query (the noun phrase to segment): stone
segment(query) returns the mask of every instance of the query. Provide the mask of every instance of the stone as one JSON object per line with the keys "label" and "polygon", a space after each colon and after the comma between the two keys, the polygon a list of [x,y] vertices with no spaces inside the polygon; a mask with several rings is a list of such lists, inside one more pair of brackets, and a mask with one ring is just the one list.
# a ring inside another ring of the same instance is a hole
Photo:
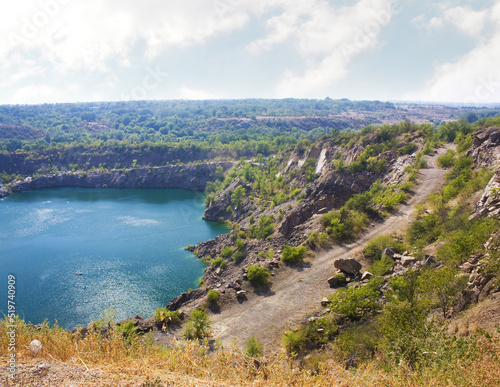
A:
{"label": "stone", "polygon": [[384,249],[382,256],[386,256],[385,255],[392,257],[396,254],[398,254],[398,251],[395,249],[391,247],[388,247]]}
{"label": "stone", "polygon": [[473,269],[476,265],[472,264],[469,262],[465,262],[464,264],[460,266],[463,272],[467,273],[471,273]]}
{"label": "stone", "polygon": [[365,272],[364,272],[361,278],[362,282],[364,280],[369,280],[373,275],[373,274],[367,271]]}
{"label": "stone", "polygon": [[327,299],[329,298],[324,297],[321,301],[321,305],[324,307],[328,305],[331,302]]}
{"label": "stone", "polygon": [[337,269],[341,270],[346,273],[351,274],[355,274],[359,272],[361,270],[362,266],[359,262],[354,259],[338,259],[334,261],[334,265]]}
{"label": "stone", "polygon": [[240,290],[236,292],[237,299],[238,298],[243,299],[246,299],[247,298],[246,293],[246,291],[244,290]]}
{"label": "stone", "polygon": [[30,349],[33,354],[37,354],[41,351],[42,347],[42,345],[40,341],[38,340],[32,340],[30,344]]}
{"label": "stone", "polygon": [[434,266],[438,265],[438,263],[434,256],[427,256],[424,260],[424,265],[427,266]]}
{"label": "stone", "polygon": [[401,263],[405,268],[416,261],[416,258],[411,256],[403,256],[401,259]]}
{"label": "stone", "polygon": [[331,288],[335,288],[343,285],[346,283],[345,276],[344,278],[340,278],[338,275],[334,275],[327,280],[328,283]]}

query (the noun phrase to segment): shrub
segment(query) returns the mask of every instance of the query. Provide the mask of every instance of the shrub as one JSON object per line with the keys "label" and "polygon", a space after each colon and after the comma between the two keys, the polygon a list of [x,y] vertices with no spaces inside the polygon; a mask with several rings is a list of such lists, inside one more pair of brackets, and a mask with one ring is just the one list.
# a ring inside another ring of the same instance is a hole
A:
{"label": "shrub", "polygon": [[214,289],[210,289],[207,294],[207,301],[212,304],[217,304],[219,300],[219,293],[218,291]]}
{"label": "shrub", "polygon": [[399,148],[397,152],[399,156],[404,155],[408,155],[414,153],[417,148],[417,145],[413,143],[409,143],[400,148]]}
{"label": "shrub", "polygon": [[192,311],[189,322],[185,324],[183,333],[184,337],[191,340],[198,339],[202,339],[211,335],[211,331],[210,330],[211,326],[209,317],[206,313],[205,309],[196,309]]}
{"label": "shrub", "polygon": [[157,322],[163,322],[167,324],[167,325],[180,323],[180,313],[177,311],[168,311],[166,307],[162,307],[155,310],[154,317]]}
{"label": "shrub", "polygon": [[399,251],[401,251],[403,247],[402,244],[398,242],[393,238],[387,235],[379,235],[368,242],[365,246],[363,253],[366,258],[373,260],[380,259],[384,251],[388,247],[394,248]]}
{"label": "shrub", "polygon": [[216,267],[220,267],[221,269],[225,269],[227,267],[227,263],[223,258],[219,257],[213,261],[211,265],[211,266]]}
{"label": "shrub", "polygon": [[369,272],[376,276],[382,276],[386,274],[389,268],[393,266],[394,262],[391,258],[386,255],[384,255],[381,259],[377,260],[375,260],[371,266],[368,269]]}
{"label": "shrub", "polygon": [[454,165],[455,156],[455,152],[454,151],[449,149],[445,154],[438,157],[437,160],[438,165],[442,168],[448,168]]}
{"label": "shrub", "polygon": [[122,324],[117,327],[118,331],[123,335],[126,340],[130,341],[136,334],[137,328],[134,323],[133,321],[129,321],[129,322]]}
{"label": "shrub", "polygon": [[271,214],[270,216],[260,215],[258,225],[253,225],[249,227],[248,231],[251,238],[258,239],[265,239],[273,233],[274,229],[274,218]]}
{"label": "shrub", "polygon": [[354,320],[361,318],[366,315],[372,313],[375,309],[379,294],[379,290],[374,286],[367,285],[360,288],[351,288],[349,289],[341,288],[331,295],[328,298],[330,302],[329,307],[332,311],[338,314],[342,317]]}
{"label": "shrub", "polygon": [[245,258],[246,256],[246,252],[244,251],[239,250],[235,252],[232,258],[235,263],[238,264],[242,262]]}
{"label": "shrub", "polygon": [[270,276],[270,274],[267,268],[258,266],[257,265],[253,265],[248,267],[247,271],[247,275],[248,279],[253,286],[258,287],[263,287],[268,285],[269,284],[268,280]]}
{"label": "shrub", "polygon": [[254,336],[251,336],[248,340],[247,342],[246,353],[249,357],[256,358],[262,356],[263,346],[261,342]]}
{"label": "shrub", "polygon": [[224,258],[228,258],[232,256],[234,252],[234,248],[229,246],[227,246],[222,249],[221,256]]}
{"label": "shrub", "polygon": [[289,264],[295,264],[303,261],[307,248],[303,246],[299,248],[291,246],[285,245],[282,250],[282,256],[281,260],[286,263]]}
{"label": "shrub", "polygon": [[246,246],[245,241],[241,240],[243,239],[238,239],[235,241],[235,245],[238,250],[243,250],[245,247]]}

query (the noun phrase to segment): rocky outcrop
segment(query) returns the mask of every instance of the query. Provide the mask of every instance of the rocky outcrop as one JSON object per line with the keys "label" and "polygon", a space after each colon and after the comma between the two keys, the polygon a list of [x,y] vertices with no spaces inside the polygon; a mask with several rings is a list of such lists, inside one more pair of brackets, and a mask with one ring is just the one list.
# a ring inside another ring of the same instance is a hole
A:
{"label": "rocky outcrop", "polygon": [[472,148],[468,152],[468,156],[472,157],[476,163],[482,166],[498,168],[500,167],[500,152],[498,147],[500,146],[500,127],[490,127],[486,129],[477,131],[474,138],[474,142]]}
{"label": "rocky outcrop", "polygon": [[500,170],[499,168],[486,187],[483,194],[481,198],[477,203],[475,207],[475,212],[470,218],[476,219],[480,217],[494,217],[498,218],[500,215]]}
{"label": "rocky outcrop", "polygon": [[324,172],[319,181],[310,186],[306,190],[306,195],[303,202],[289,211],[279,229],[279,232],[292,242],[301,242],[302,236],[295,238],[292,234],[296,231],[301,232],[295,228],[298,228],[316,214],[321,213],[333,208],[339,208],[353,195],[368,190],[375,181],[380,178],[380,174],[368,171],[364,171],[360,173],[352,174],[352,173],[330,170]]}
{"label": "rocky outcrop", "polygon": [[183,293],[175,298],[166,306],[169,311],[174,311],[179,309],[182,306],[190,302],[191,301],[198,300],[203,297],[207,294],[207,288],[199,288]]}
{"label": "rocky outcrop", "polygon": [[69,172],[52,175],[40,176],[36,178],[27,178],[22,181],[17,181],[0,190],[0,197],[8,195],[9,191],[18,192],[40,189],[61,187],[120,188],[179,188],[200,191],[205,189],[207,182],[215,179],[215,173],[218,166],[226,170],[232,166],[232,162],[213,163],[194,165],[141,168],[90,173],[78,172],[73,173]]}
{"label": "rocky outcrop", "polygon": [[194,147],[152,146],[147,148],[137,145],[136,147],[130,146],[126,147],[114,146],[92,147],[78,146],[59,149],[51,149],[40,151],[8,153],[0,153],[0,172],[10,174],[32,175],[37,172],[45,170],[49,171],[54,167],[59,170],[63,168],[70,169],[70,164],[77,165],[79,169],[87,169],[103,167],[109,169],[119,165],[119,168],[131,168],[135,166],[143,167],[150,166],[164,166],[168,164],[175,164],[195,162],[206,162],[217,157],[225,159],[234,159],[234,155],[229,152],[215,149],[205,150]]}
{"label": "rocky outcrop", "polygon": [[484,245],[484,252],[471,256],[469,260],[460,266],[464,276],[468,276],[468,282],[467,287],[460,295],[459,301],[454,311],[458,312],[464,309],[471,304],[479,302],[485,299],[490,294],[500,290],[499,281],[487,267],[490,265],[494,266],[498,265],[498,253],[500,250],[500,232],[496,232]]}

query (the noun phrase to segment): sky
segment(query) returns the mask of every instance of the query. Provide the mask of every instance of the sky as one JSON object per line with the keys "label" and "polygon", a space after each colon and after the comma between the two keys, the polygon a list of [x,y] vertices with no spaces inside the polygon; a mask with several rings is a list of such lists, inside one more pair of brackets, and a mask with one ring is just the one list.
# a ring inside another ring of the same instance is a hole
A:
{"label": "sky", "polygon": [[0,16],[0,104],[21,104],[99,101],[186,99],[287,98],[348,98],[354,100],[410,101],[419,102],[454,102],[472,107],[500,102],[500,0],[350,0],[28,0],[2,2]]}

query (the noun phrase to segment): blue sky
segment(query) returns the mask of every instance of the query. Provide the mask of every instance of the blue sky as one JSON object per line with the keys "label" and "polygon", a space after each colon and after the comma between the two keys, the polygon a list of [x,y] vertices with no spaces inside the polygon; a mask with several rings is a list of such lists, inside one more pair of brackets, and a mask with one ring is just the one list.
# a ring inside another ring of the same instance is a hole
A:
{"label": "blue sky", "polygon": [[476,106],[500,101],[500,0],[460,0],[452,1],[406,0],[162,0],[24,0],[4,3],[0,18],[0,104],[13,104],[145,99],[268,98],[340,98],[453,102]]}

